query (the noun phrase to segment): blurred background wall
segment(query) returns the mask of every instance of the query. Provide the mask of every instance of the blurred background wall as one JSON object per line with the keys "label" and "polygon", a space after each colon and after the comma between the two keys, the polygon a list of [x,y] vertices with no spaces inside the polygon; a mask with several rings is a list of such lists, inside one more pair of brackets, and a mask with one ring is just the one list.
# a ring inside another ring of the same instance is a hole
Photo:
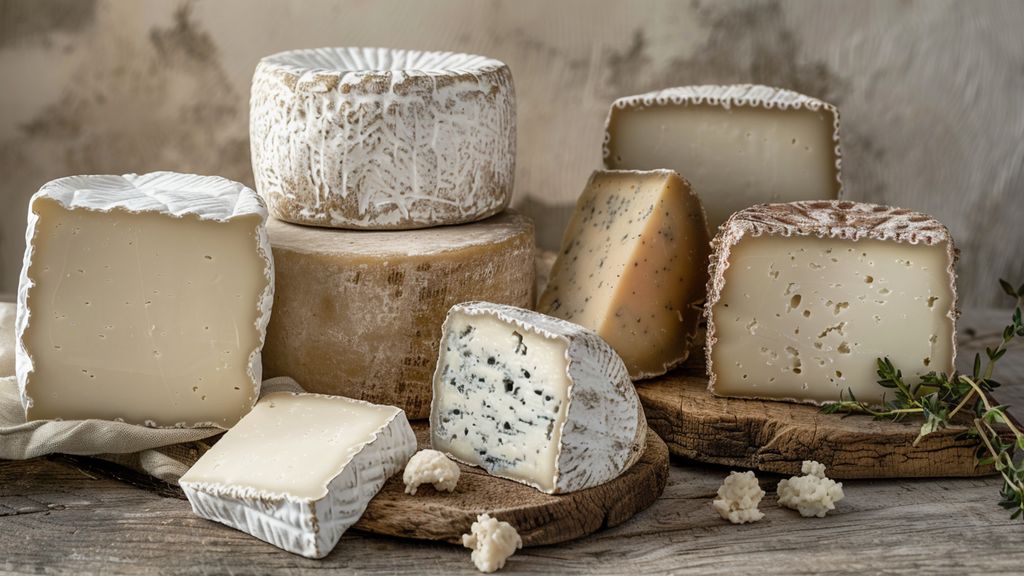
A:
{"label": "blurred background wall", "polygon": [[0,0],[0,295],[14,293],[24,247],[24,224],[28,198],[45,181],[68,174],[142,172],[161,169],[222,175],[252,185],[247,136],[249,80],[259,57],[284,49],[333,45],[364,45],[475,52],[507,61],[516,80],[519,108],[518,160],[515,205],[536,218],[541,246],[556,248],[572,205],[591,170],[598,168],[607,106],[617,97],[682,84],[754,82],[790,88],[836,103],[843,117],[844,178],[849,199],[895,204],[928,212],[948,223],[962,251],[960,283],[965,305],[1009,304],[998,296],[997,275],[1024,282],[1024,3],[1017,1],[791,1],[445,0],[423,1],[373,0]]}

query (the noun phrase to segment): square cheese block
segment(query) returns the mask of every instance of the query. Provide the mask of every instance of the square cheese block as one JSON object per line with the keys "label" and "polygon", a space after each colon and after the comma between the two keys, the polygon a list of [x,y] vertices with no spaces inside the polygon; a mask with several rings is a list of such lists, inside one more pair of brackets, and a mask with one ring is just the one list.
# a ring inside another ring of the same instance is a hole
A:
{"label": "square cheese block", "polygon": [[838,401],[841,394],[851,390],[858,400],[881,404],[886,389],[877,384],[876,359],[889,357],[911,383],[930,371],[951,373],[954,367],[956,306],[954,245],[946,227],[929,216],[907,210],[861,203],[820,201],[756,206],[736,213],[725,224],[714,241],[707,308],[707,364],[711,390],[718,395],[819,403]]}
{"label": "square cheese block", "polygon": [[454,305],[444,323],[439,361],[435,373],[430,423],[432,447],[466,464],[481,467],[492,475],[515,480],[547,493],[566,493],[592,487],[614,479],[640,458],[648,428],[639,400],[622,362],[613,349],[596,334],[576,324],[520,308],[481,302]]}
{"label": "square cheese block", "polygon": [[266,208],[253,190],[223,178],[160,172],[143,175],[67,177],[48,183],[31,199],[28,221],[27,246],[18,294],[16,371],[27,419],[108,419],[159,427],[194,426],[230,427],[249,411],[258,397],[261,380],[261,352],[273,297],[273,261],[265,228]]}
{"label": "square cheese block", "polygon": [[392,475],[401,470],[416,450],[416,438],[402,410],[337,396],[283,392],[266,395],[237,425],[228,432],[178,481],[197,515],[235,528],[283,549],[310,558],[322,558],[332,550],[346,530],[360,519],[368,504]]}
{"label": "square cheese block", "polygon": [[839,132],[839,115],[835,106],[792,91],[757,85],[710,85],[680,87],[617,99],[612,106],[608,117],[603,155],[606,168],[643,170],[665,168],[676,170],[690,181],[703,202],[712,232],[734,212],[759,203],[839,198],[841,194]]}
{"label": "square cheese block", "polygon": [[579,198],[546,287],[539,301],[538,311],[570,321],[595,331],[620,354],[633,380],[660,375],[687,359],[700,320],[706,287],[709,246],[706,219],[700,202],[686,181],[671,170],[646,171],[596,171]]}

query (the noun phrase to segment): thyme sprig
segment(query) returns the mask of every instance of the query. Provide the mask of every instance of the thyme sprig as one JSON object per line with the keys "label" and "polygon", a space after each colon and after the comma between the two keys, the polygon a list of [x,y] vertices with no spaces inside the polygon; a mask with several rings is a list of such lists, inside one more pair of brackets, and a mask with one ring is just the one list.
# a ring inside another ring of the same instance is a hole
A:
{"label": "thyme sprig", "polygon": [[[839,401],[822,407],[822,412],[830,414],[867,414],[878,420],[901,421],[911,416],[920,416],[922,423],[914,445],[929,434],[947,428],[959,413],[970,414],[970,425],[964,436],[977,439],[976,465],[993,465],[1003,478],[1000,506],[1012,511],[1010,517],[1015,519],[1024,515],[1024,460],[1015,458],[1018,450],[1024,451],[1024,434],[1007,414],[1007,406],[994,404],[988,393],[1001,385],[993,377],[995,365],[1006,353],[1011,343],[1017,338],[1024,338],[1024,323],[1021,318],[1024,307],[1024,284],[1017,288],[1001,278],[999,283],[1005,293],[1016,300],[1011,322],[1003,329],[1001,342],[995,347],[986,347],[984,362],[981,353],[976,353],[971,374],[931,372],[921,377],[919,382],[908,384],[899,369],[887,358],[877,358],[878,384],[892,391],[893,398],[876,407],[856,399],[852,391],[841,392]],[[1006,429],[1016,439],[1011,442],[1004,441]]]}

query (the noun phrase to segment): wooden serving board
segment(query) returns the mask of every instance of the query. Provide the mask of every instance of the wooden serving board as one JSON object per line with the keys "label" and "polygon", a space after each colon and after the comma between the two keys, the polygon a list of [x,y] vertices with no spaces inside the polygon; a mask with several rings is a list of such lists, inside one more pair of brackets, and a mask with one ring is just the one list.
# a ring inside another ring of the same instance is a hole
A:
{"label": "wooden serving board", "polygon": [[966,428],[951,428],[928,435],[914,446],[920,427],[919,420],[909,419],[900,423],[877,421],[867,416],[824,415],[817,406],[791,403],[715,397],[707,389],[708,382],[700,366],[685,366],[661,378],[638,383],[637,388],[650,427],[662,437],[672,455],[702,462],[790,475],[799,474],[802,460],[815,460],[826,465],[828,476],[839,479],[923,477],[958,477],[987,475],[995,472],[991,466],[975,467],[977,443],[958,437]]}
{"label": "wooden serving board", "polygon": [[[490,476],[478,468],[461,465],[461,476],[454,493],[439,492],[429,485],[420,486],[415,496],[405,494],[401,474],[392,477],[370,504],[355,529],[377,534],[406,538],[442,541],[460,544],[462,535],[467,533],[479,514],[485,513],[514,525],[526,546],[550,545],[576,539],[604,528],[619,525],[649,506],[663,493],[668,477],[669,453],[665,443],[653,432],[649,432],[645,450],[640,460],[615,480],[593,488],[563,495],[548,495],[519,483]],[[429,447],[429,430],[426,422],[412,422],[421,449]]]}

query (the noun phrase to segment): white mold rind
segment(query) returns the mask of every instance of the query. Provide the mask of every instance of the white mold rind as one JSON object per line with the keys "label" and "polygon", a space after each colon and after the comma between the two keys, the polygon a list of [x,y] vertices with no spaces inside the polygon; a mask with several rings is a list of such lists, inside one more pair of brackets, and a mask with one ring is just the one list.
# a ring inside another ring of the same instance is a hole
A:
{"label": "white mold rind", "polygon": [[407,229],[472,222],[495,214],[508,207],[513,187],[516,135],[515,94],[511,73],[503,62],[475,55],[372,48],[323,48],[285,52],[265,57],[256,68],[252,86],[250,125],[252,160],[257,190],[266,198],[273,216],[294,223],[340,228],[371,229]]}

